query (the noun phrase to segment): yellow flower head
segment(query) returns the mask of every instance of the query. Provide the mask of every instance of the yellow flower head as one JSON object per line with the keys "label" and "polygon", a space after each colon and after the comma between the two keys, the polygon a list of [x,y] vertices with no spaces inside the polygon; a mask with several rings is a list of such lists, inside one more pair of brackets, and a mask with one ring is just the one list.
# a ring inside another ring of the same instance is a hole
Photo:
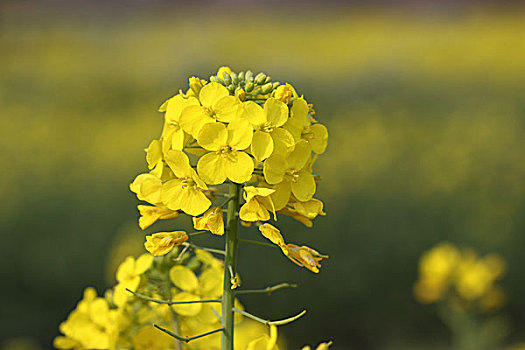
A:
{"label": "yellow flower head", "polygon": [[248,101],[243,104],[244,108],[242,118],[247,120],[252,124],[255,129],[251,146],[251,152],[257,161],[262,161],[274,153],[285,156],[294,148],[295,142],[291,133],[280,127],[285,124],[288,119],[288,108],[285,103],[273,98],[269,98],[264,104],[264,108],[252,101]]}
{"label": "yellow flower head", "polygon": [[254,167],[252,159],[243,150],[249,147],[252,140],[253,132],[251,125],[245,120],[238,119],[229,123],[228,128],[222,123],[210,123],[203,126],[197,137],[198,144],[210,152],[200,158],[197,165],[197,171],[206,183],[213,185],[223,183],[227,178],[236,183],[242,183],[248,181],[251,177]]}
{"label": "yellow flower head", "polygon": [[275,209],[273,202],[270,196],[275,190],[263,187],[245,186],[243,196],[246,202],[241,208],[239,212],[241,220],[249,222],[262,221],[266,221],[270,219],[269,211],[273,211],[274,218],[276,221]]}
{"label": "yellow flower head", "polygon": [[214,123],[218,121],[229,123],[237,119],[242,111],[242,106],[240,100],[234,96],[230,96],[228,89],[222,85],[216,82],[212,82],[207,84],[200,89],[199,96],[200,105],[195,105],[184,108],[181,115],[181,125],[184,131],[196,138],[199,132],[203,126],[209,123]]}
{"label": "yellow flower head", "polygon": [[203,216],[199,217],[193,217],[194,228],[197,230],[208,230],[212,233],[216,235],[224,235],[224,229],[223,210],[219,207],[214,207],[206,211]]}
{"label": "yellow flower head", "polygon": [[174,247],[179,245],[188,240],[188,237],[185,231],[176,231],[172,232],[164,232],[156,233],[152,235],[146,237],[146,241],[144,245],[146,249],[150,253],[155,256],[161,256],[166,254],[170,252]]}
{"label": "yellow flower head", "polygon": [[307,166],[311,156],[311,151],[309,146],[304,142],[300,142],[295,147],[294,151],[286,158],[279,155],[273,155],[264,162],[263,170],[265,178],[268,184],[274,185],[275,193],[271,196],[277,211],[284,208],[288,202],[292,193],[300,201],[309,201],[315,193],[316,187],[314,178]]}
{"label": "yellow flower head", "polygon": [[139,219],[139,225],[142,230],[147,228],[153,224],[158,220],[163,220],[177,218],[180,212],[171,210],[163,206],[153,206],[139,205],[137,207],[139,211],[141,216]]}
{"label": "yellow flower head", "polygon": [[187,155],[181,151],[169,151],[166,157],[166,162],[177,178],[170,180],[163,184],[161,193],[162,201],[166,207],[172,210],[181,210],[192,216],[199,215],[205,211],[210,207],[211,202],[202,191],[207,189],[206,185],[200,178],[195,171],[190,165]]}
{"label": "yellow flower head", "polygon": [[292,98],[292,97],[296,97],[298,96],[295,90],[292,85],[291,85],[287,83],[286,84],[278,86],[274,91],[272,95],[274,98],[284,103],[288,104]]}
{"label": "yellow flower head", "polygon": [[130,256],[125,259],[118,268],[116,274],[116,278],[118,283],[115,288],[113,294],[113,301],[117,306],[121,306],[125,304],[130,293],[126,289],[133,291],[136,291],[140,283],[141,276],[151,265],[153,261],[153,256],[149,254],[143,254],[138,258],[136,259]]}
{"label": "yellow flower head", "polygon": [[286,256],[293,262],[300,266],[306,267],[306,268],[315,273],[319,273],[319,268],[321,267],[319,263],[322,259],[328,257],[321,254],[313,249],[306,246],[298,246],[294,244],[286,244],[286,246],[281,248]]}
{"label": "yellow flower head", "polygon": [[318,154],[324,153],[327,146],[328,134],[326,127],[324,125],[317,123],[312,125],[309,114],[309,107],[306,101],[302,98],[294,99],[291,111],[291,117],[283,127],[292,134],[296,142],[303,140],[310,146],[312,151]]}

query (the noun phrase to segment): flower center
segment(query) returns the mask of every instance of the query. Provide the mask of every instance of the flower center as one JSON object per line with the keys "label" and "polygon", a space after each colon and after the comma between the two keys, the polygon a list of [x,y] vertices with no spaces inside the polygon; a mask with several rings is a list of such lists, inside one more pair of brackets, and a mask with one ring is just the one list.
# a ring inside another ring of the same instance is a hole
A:
{"label": "flower center", "polygon": [[207,114],[212,118],[216,119],[215,111],[211,108],[213,107],[204,107]]}
{"label": "flower center", "polygon": [[314,135],[312,131],[310,126],[308,126],[304,128],[301,134],[301,138],[307,140],[307,141],[313,139],[314,137]]}
{"label": "flower center", "polygon": [[222,146],[217,152],[219,155],[225,158],[227,158],[233,150],[230,146],[226,145],[224,146]]}
{"label": "flower center", "polygon": [[288,179],[288,181],[296,183],[298,181],[299,177],[299,171],[292,169],[288,169],[285,174],[286,179]]}
{"label": "flower center", "polygon": [[166,237],[162,239],[160,243],[160,246],[168,246],[172,243],[173,239],[174,238],[168,237]]}
{"label": "flower center", "polygon": [[182,184],[182,188],[197,188],[197,186],[194,181],[191,177],[186,177],[181,179]]}
{"label": "flower center", "polygon": [[268,121],[260,126],[259,125],[259,130],[263,132],[270,133],[275,129],[275,126],[270,122]]}

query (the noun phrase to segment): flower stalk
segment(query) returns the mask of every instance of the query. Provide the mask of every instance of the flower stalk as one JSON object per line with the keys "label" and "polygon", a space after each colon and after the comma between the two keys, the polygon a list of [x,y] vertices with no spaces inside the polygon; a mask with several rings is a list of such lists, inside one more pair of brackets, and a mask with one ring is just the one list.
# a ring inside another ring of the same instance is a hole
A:
{"label": "flower stalk", "polygon": [[233,350],[234,330],[234,292],[232,289],[230,268],[235,272],[236,268],[236,264],[238,237],[239,215],[240,197],[241,185],[234,183],[229,183],[229,189],[230,199],[228,204],[227,217],[227,225],[225,237],[224,279],[222,301],[222,321],[223,329],[221,341],[221,350]]}

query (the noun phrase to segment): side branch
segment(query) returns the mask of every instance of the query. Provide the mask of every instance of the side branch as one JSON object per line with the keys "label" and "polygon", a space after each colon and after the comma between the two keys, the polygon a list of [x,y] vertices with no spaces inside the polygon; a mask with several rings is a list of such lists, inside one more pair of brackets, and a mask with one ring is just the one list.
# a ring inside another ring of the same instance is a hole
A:
{"label": "side branch", "polygon": [[263,319],[253,315],[245,311],[235,308],[232,310],[247,317],[264,324],[268,326],[273,325],[278,326],[287,324],[292,322],[300,318],[301,317],[305,314],[306,314],[306,310],[304,310],[300,313],[297,315],[281,320],[274,321],[266,320]]}
{"label": "side branch", "polygon": [[263,294],[265,293],[270,294],[275,291],[282,289],[289,288],[297,288],[298,286],[297,284],[283,283],[274,286],[270,286],[262,289],[244,290],[240,290],[235,292],[236,295],[245,294]]}
{"label": "side branch", "polygon": [[221,299],[206,299],[202,300],[186,301],[170,301],[152,298],[142,294],[132,291],[131,290],[126,288],[127,291],[131,293],[135,296],[141,299],[161,304],[174,305],[184,304],[205,303],[221,303]]}
{"label": "side branch", "polygon": [[176,334],[164,328],[159,326],[155,323],[153,326],[158,329],[175,338],[181,341],[183,341],[187,343],[193,340],[209,335],[219,332],[223,331],[223,328],[216,329],[196,336],[190,337],[184,337]]}
{"label": "side branch", "polygon": [[184,246],[188,246],[194,249],[199,249],[207,251],[211,253],[225,255],[225,251],[223,250],[216,249],[198,246],[193,243],[189,242],[185,242],[181,244]]}

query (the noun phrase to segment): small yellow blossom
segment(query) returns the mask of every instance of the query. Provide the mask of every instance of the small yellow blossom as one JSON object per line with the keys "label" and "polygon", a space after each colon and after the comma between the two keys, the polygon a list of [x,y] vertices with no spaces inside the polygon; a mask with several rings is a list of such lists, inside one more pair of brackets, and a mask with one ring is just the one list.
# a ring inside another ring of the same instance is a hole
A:
{"label": "small yellow blossom", "polygon": [[200,217],[193,217],[194,228],[197,230],[208,230],[212,233],[216,235],[224,235],[224,227],[223,210],[219,207],[213,207],[207,211]]}
{"label": "small yellow blossom", "polygon": [[138,258],[136,259],[130,256],[125,259],[118,268],[116,274],[116,278],[118,283],[115,287],[113,295],[113,300],[116,306],[121,306],[125,304],[130,293],[126,289],[133,291],[136,291],[140,283],[141,276],[151,265],[153,261],[153,256],[149,254],[143,254]]}
{"label": "small yellow blossom", "polygon": [[192,106],[199,106],[200,104],[198,100],[194,97],[185,98],[179,94],[168,100],[166,104],[165,117],[164,125],[161,138],[162,142],[162,151],[165,153],[171,149],[176,150],[182,150],[184,145],[185,135],[183,130],[180,124],[182,111],[187,107]]}
{"label": "small yellow blossom", "polygon": [[137,207],[139,211],[141,216],[139,219],[139,227],[143,230],[149,227],[153,224],[158,220],[163,220],[176,218],[180,215],[178,211],[174,211],[163,206],[159,205],[155,206],[139,205]]}
{"label": "small yellow blossom", "polygon": [[185,231],[176,231],[172,232],[160,232],[146,237],[146,241],[144,245],[146,249],[150,253],[155,256],[161,256],[166,254],[170,252],[174,247],[179,245],[188,240],[188,237]]}
{"label": "small yellow blossom", "polygon": [[200,158],[197,165],[197,171],[206,183],[213,185],[223,183],[227,178],[236,183],[242,183],[248,181],[251,177],[255,165],[249,155],[242,151],[249,147],[252,140],[253,132],[251,125],[246,121],[240,119],[231,122],[227,128],[223,123],[206,124],[199,133],[197,140],[200,145],[206,150],[211,151]]}
{"label": "small yellow blossom", "polygon": [[294,139],[291,133],[280,127],[284,125],[288,119],[288,108],[285,103],[273,98],[269,98],[264,105],[264,109],[253,101],[244,102],[244,110],[241,118],[248,120],[253,126],[255,131],[251,145],[251,152],[257,161],[262,161],[274,153],[286,156],[289,152],[293,150],[295,143]]}
{"label": "small yellow blossom", "polygon": [[172,150],[166,156],[166,162],[177,178],[168,181],[162,185],[162,201],[166,207],[172,210],[181,210],[192,216],[199,215],[205,211],[210,207],[211,202],[202,191],[207,189],[206,184],[202,181],[193,168],[191,168],[187,155],[181,151]]}
{"label": "small yellow blossom", "polygon": [[248,344],[246,350],[278,350],[277,341],[277,327],[274,325],[270,325],[270,335],[263,335],[255,339]]}
{"label": "small yellow blossom", "polygon": [[290,216],[295,219],[302,223],[308,227],[313,227],[312,219],[316,218],[319,215],[327,215],[323,210],[323,203],[316,199],[312,198],[311,200],[304,202],[298,202],[300,201],[290,203],[284,208],[278,211],[279,213],[285,215]]}
{"label": "small yellow blossom", "polygon": [[303,140],[310,146],[312,151],[318,154],[324,153],[327,146],[328,134],[326,127],[324,125],[317,123],[312,125],[309,114],[309,108],[307,103],[303,98],[299,98],[294,101],[291,110],[291,116],[283,127],[292,134],[296,142]]}
{"label": "small yellow blossom", "polygon": [[172,349],[174,343],[172,337],[165,333],[159,330],[152,326],[147,326],[142,328],[134,335],[131,338],[134,350],[163,350]]}
{"label": "small yellow blossom", "polygon": [[306,268],[315,273],[318,273],[320,267],[319,261],[327,257],[322,255],[318,252],[313,249],[306,246],[298,246],[294,244],[286,244],[286,246],[281,246],[282,251],[290,260],[300,266],[306,267]]}
{"label": "small yellow blossom", "polygon": [[314,178],[306,166],[310,159],[311,153],[309,146],[304,142],[300,142],[295,147],[294,151],[286,158],[280,155],[273,155],[264,162],[263,170],[265,178],[269,185],[274,185],[275,192],[272,196],[276,211],[282,209],[289,202],[291,192],[300,201],[309,201],[315,193],[316,187]]}
{"label": "small yellow blossom", "polygon": [[288,104],[292,98],[292,97],[296,97],[298,96],[295,90],[292,85],[291,85],[287,83],[286,84],[278,86],[274,91],[272,95],[272,97],[284,103]]}
{"label": "small yellow blossom", "polygon": [[149,174],[139,174],[135,179],[131,185],[130,183],[130,190],[137,194],[138,199],[144,201],[148,202],[154,205],[161,203],[161,195],[162,181],[157,177],[153,175]]}
{"label": "small yellow blossom", "polygon": [[246,202],[240,209],[239,213],[241,220],[249,222],[262,221],[268,221],[270,218],[269,210],[273,211],[274,218],[276,221],[275,208],[270,195],[276,191],[268,188],[249,186],[245,186],[243,196]]}
{"label": "small yellow blossom", "polygon": [[[317,346],[315,350],[328,350],[329,348],[332,344],[331,340],[330,342],[325,342],[321,343]],[[305,346],[300,350],[311,350],[311,347],[309,346]]]}
{"label": "small yellow blossom", "polygon": [[264,237],[268,239],[273,243],[279,246],[286,255],[288,254],[288,249],[279,229],[278,229],[272,225],[267,223],[266,223],[259,226],[259,230]]}
{"label": "small yellow blossom", "polygon": [[200,105],[189,106],[183,109],[180,119],[180,124],[184,131],[196,138],[199,132],[204,125],[210,123],[214,123],[218,121],[229,123],[237,119],[242,111],[242,106],[240,101],[237,97],[229,95],[229,91],[222,85],[216,82],[211,82],[200,89],[199,96]]}

